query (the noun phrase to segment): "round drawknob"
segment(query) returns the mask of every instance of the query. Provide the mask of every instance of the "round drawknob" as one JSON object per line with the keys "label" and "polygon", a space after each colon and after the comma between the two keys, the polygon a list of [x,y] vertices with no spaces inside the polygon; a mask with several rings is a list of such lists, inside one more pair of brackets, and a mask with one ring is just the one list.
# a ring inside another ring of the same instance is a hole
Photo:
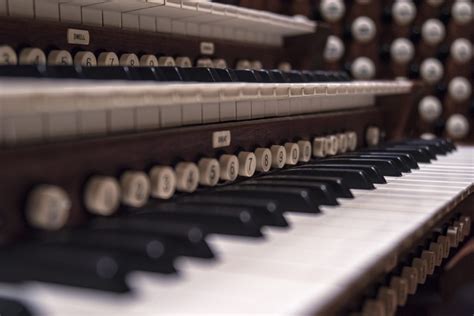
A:
{"label": "round drawknob", "polygon": [[122,203],[134,207],[140,207],[144,205],[148,200],[150,193],[150,181],[146,174],[142,172],[136,171],[127,171],[122,175],[120,180],[122,196]]}
{"label": "round drawknob", "polygon": [[468,134],[469,130],[469,123],[465,116],[464,116],[460,114],[454,114],[448,118],[446,125],[447,132],[449,136],[455,139],[460,139],[464,137]]}
{"label": "round drawknob", "polygon": [[432,122],[436,120],[441,115],[442,111],[442,107],[441,103],[439,99],[433,96],[426,96],[419,102],[418,109],[419,114],[422,119],[427,122]]}
{"label": "round drawknob", "polygon": [[52,185],[41,185],[37,187],[29,194],[26,206],[26,218],[29,224],[33,227],[48,230],[57,230],[65,226],[70,214],[71,202],[66,192],[62,188]]}
{"label": "round drawknob", "polygon": [[393,4],[392,9],[392,14],[394,19],[397,24],[402,25],[406,25],[410,23],[414,20],[415,17],[417,12],[416,7],[411,1],[397,1]]}
{"label": "round drawknob", "polygon": [[375,66],[372,60],[366,57],[360,57],[356,59],[355,59],[351,66],[351,72],[354,77],[354,78],[358,79],[367,80],[373,78],[375,75]]}
{"label": "round drawknob", "polygon": [[344,54],[345,49],[344,44],[340,38],[336,36],[330,35],[327,40],[324,52],[324,58],[326,61],[333,62],[340,60]]}
{"label": "round drawknob", "polygon": [[451,14],[455,22],[459,24],[465,24],[469,23],[472,19],[472,1],[456,1],[453,5],[451,10]]}
{"label": "round drawknob", "polygon": [[429,19],[423,24],[422,29],[422,37],[425,42],[431,45],[435,45],[439,43],[444,39],[445,33],[445,28],[443,23],[437,19]]}
{"label": "round drawknob", "polygon": [[368,146],[376,146],[379,144],[380,140],[380,130],[378,127],[372,126],[370,127],[368,127],[366,131],[366,142]]}
{"label": "round drawknob", "polygon": [[472,57],[472,44],[469,40],[462,38],[457,38],[452,44],[450,50],[451,55],[454,60],[459,63],[467,63]]}
{"label": "round drawknob", "polygon": [[463,77],[454,77],[450,82],[448,87],[448,91],[451,98],[458,102],[462,102],[469,99],[471,95],[472,89],[470,82],[467,79]]}
{"label": "round drawknob", "polygon": [[420,73],[423,80],[427,82],[432,84],[437,82],[442,78],[444,71],[443,66],[439,60],[432,58],[428,58],[422,62],[420,69]]}
{"label": "round drawknob", "polygon": [[408,62],[413,58],[414,54],[414,47],[412,43],[412,42],[407,39],[403,38],[399,38],[395,40],[394,40],[390,47],[390,53],[392,58],[395,62],[403,64]]}
{"label": "round drawknob", "polygon": [[343,1],[341,0],[322,0],[320,6],[320,8],[321,14],[326,21],[335,22],[341,19],[345,12],[345,6]]}
{"label": "round drawknob", "polygon": [[351,29],[352,34],[355,39],[361,42],[367,42],[371,40],[375,37],[376,31],[376,26],[372,19],[368,18],[370,17],[361,16],[354,20],[352,24]]}
{"label": "round drawknob", "polygon": [[111,177],[103,176],[95,176],[89,180],[86,186],[84,200],[85,205],[89,212],[99,215],[106,216],[114,214],[120,203],[121,193],[118,181]]}

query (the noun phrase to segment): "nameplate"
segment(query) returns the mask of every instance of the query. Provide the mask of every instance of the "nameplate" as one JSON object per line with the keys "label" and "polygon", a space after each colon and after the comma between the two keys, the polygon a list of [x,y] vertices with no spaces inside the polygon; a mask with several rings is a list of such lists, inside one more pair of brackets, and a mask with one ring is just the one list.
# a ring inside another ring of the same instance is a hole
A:
{"label": "nameplate", "polygon": [[91,44],[90,43],[90,36],[89,31],[85,30],[75,29],[68,29],[67,32],[67,36],[68,44],[87,45]]}
{"label": "nameplate", "polygon": [[200,53],[203,55],[213,55],[215,51],[215,48],[214,43],[210,42],[201,42],[200,45]]}
{"label": "nameplate", "polygon": [[212,140],[213,148],[220,148],[229,146],[231,143],[231,132],[229,131],[215,131],[217,132],[213,132]]}

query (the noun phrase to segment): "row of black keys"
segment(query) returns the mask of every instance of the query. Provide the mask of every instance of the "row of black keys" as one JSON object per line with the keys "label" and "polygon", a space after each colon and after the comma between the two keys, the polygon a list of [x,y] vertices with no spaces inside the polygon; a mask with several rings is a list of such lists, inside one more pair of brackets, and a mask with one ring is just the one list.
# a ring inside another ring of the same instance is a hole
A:
{"label": "row of black keys", "polygon": [[20,65],[18,66],[9,65],[5,66],[0,66],[0,77],[21,77],[44,78],[62,78],[79,79],[102,80],[126,80],[143,81],[180,82],[234,82],[257,83],[296,83],[319,82],[345,82],[350,81],[348,74],[341,71],[291,71],[287,72],[275,69],[271,70],[240,70],[198,67],[185,68],[177,67],[130,67],[118,66],[96,67],[66,66],[28,65]]}
{"label": "row of black keys", "polygon": [[374,190],[374,183],[385,183],[385,176],[401,176],[412,169],[417,169],[420,162],[428,163],[439,155],[444,155],[455,149],[450,142],[442,140],[412,140],[402,143],[396,143],[324,159],[314,160],[308,163],[266,174],[247,180],[190,195],[182,195],[169,202],[152,200],[145,206],[138,209],[123,208],[118,216],[111,218],[94,218],[84,227],[70,228],[57,232],[32,232],[30,240],[8,246],[0,250],[0,282],[19,282],[29,280],[50,282],[117,292],[125,292],[129,290],[125,281],[126,274],[134,269],[162,273],[177,273],[173,263],[176,257],[185,256],[211,259],[215,256],[205,240],[207,234],[220,234],[258,238],[264,237],[261,230],[263,226],[289,227],[284,214],[290,212],[320,213],[319,205],[338,205],[338,198],[353,198],[350,188]]}

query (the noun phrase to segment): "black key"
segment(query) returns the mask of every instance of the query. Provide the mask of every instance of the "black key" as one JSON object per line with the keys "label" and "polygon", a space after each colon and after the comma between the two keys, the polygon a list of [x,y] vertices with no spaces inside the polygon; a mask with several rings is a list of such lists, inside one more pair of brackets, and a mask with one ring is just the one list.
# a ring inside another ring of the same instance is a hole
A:
{"label": "black key", "polygon": [[281,227],[289,227],[288,223],[283,215],[283,211],[279,205],[273,200],[258,198],[260,199],[255,199],[214,195],[202,195],[194,195],[184,196],[178,199],[175,203],[183,203],[198,204],[218,206],[218,205],[229,206],[235,206],[249,208],[258,219],[261,222],[265,225]]}
{"label": "black key", "polygon": [[410,149],[410,148],[419,150],[423,152],[432,160],[437,160],[436,155],[428,146],[416,145],[402,144],[404,145],[398,145],[390,146],[390,148],[397,149]]}
{"label": "black key", "polygon": [[338,154],[337,158],[360,158],[369,159],[386,160],[391,162],[395,165],[396,165],[399,170],[405,173],[410,173],[411,169],[406,160],[405,157],[400,157],[396,155],[390,155],[392,156],[384,155],[378,155],[373,153],[367,154],[369,153],[359,153],[353,152],[355,153],[351,153],[339,155]]}
{"label": "black key", "polygon": [[240,207],[222,206],[198,205],[180,205],[173,203],[169,203],[163,204],[155,201],[151,201],[132,216],[135,218],[146,219],[151,221],[155,220],[160,221],[164,220],[173,221],[181,221],[184,223],[196,223],[203,227],[210,233],[245,236],[255,237],[259,237],[263,236],[260,230],[262,225],[256,222],[256,219],[251,211],[245,208]]}
{"label": "black key", "polygon": [[167,81],[166,78],[162,72],[158,70],[154,67],[133,67],[128,69],[131,72],[133,80],[150,81]]}
{"label": "black key", "polygon": [[37,65],[6,65],[0,66],[0,77],[25,77],[38,78],[47,77],[46,66],[41,64]]}
{"label": "black key", "polygon": [[126,236],[140,234],[165,238],[174,242],[175,246],[173,250],[177,255],[204,258],[213,258],[214,254],[205,240],[207,233],[200,227],[193,224],[185,223],[181,223],[174,221],[155,221],[151,222],[144,219],[135,218],[132,216],[125,216],[121,218],[99,218],[95,219],[88,225],[88,229],[98,231],[108,231],[117,232]]}
{"label": "black key", "polygon": [[304,165],[297,168],[310,168],[315,167],[319,168],[323,167],[324,168],[340,170],[341,169],[350,169],[348,170],[355,169],[360,170],[365,172],[369,180],[373,183],[381,184],[385,184],[387,182],[383,176],[375,166],[365,165],[354,163],[341,164],[335,163],[333,164],[329,161],[323,160],[319,160],[321,161],[317,161],[313,164]]}
{"label": "black key", "polygon": [[180,74],[183,81],[190,82],[213,82],[215,81],[210,69],[211,68],[197,67],[191,67],[187,68],[178,68]]}
{"label": "black key", "polygon": [[396,176],[394,177],[402,176],[402,172],[395,164],[390,161],[381,159],[353,158],[340,158],[336,157],[323,160],[327,163],[344,164],[356,164],[367,165],[376,167],[383,176]]}
{"label": "black key", "polygon": [[312,196],[311,198],[318,202],[319,205],[339,205],[337,198],[335,194],[330,187],[323,183],[310,183],[302,184],[301,182],[294,180],[280,180],[276,179],[256,178],[258,179],[246,181],[238,183],[237,186],[246,185],[261,185],[268,186],[289,187],[302,187],[306,189],[311,192]]}
{"label": "black key", "polygon": [[233,71],[239,82],[246,82],[253,83],[258,82],[256,78],[254,73],[250,70],[235,70]]}
{"label": "black key", "polygon": [[419,149],[406,147],[407,148],[403,148],[397,147],[399,148],[381,148],[367,149],[363,149],[360,151],[377,152],[383,152],[394,153],[401,154],[399,153],[409,154],[415,159],[417,163],[428,163],[432,160],[431,159],[423,150]]}
{"label": "black key", "polygon": [[313,77],[316,83],[317,82],[329,82],[330,80],[329,76],[328,76],[327,72],[323,71],[321,71],[315,70],[317,71],[313,71]]}
{"label": "black key", "polygon": [[183,81],[183,78],[182,78],[178,67],[169,67],[162,66],[158,67],[155,67],[155,72],[159,73],[160,74],[160,78],[164,78],[166,82],[167,81]]}
{"label": "black key", "polygon": [[298,175],[288,175],[275,173],[273,174],[269,174],[257,179],[264,179],[287,180],[293,180],[298,181],[302,183],[323,183],[330,187],[331,189],[338,198],[354,198],[349,188],[344,183],[342,178],[332,177],[328,177],[305,175],[300,176]]}
{"label": "black key", "polygon": [[83,78],[91,80],[134,80],[133,76],[130,72],[128,67],[118,66],[101,66],[97,67],[82,67],[82,74]]}
{"label": "black key", "polygon": [[43,234],[40,235],[42,242],[47,244],[69,246],[77,246],[91,248],[98,248],[117,252],[126,258],[125,264],[130,269],[144,270],[148,271],[164,273],[174,273],[176,271],[173,265],[173,261],[178,255],[174,251],[177,247],[176,243],[169,239],[141,234],[125,234],[115,231],[102,231],[82,229],[71,229],[58,232]]}
{"label": "black key", "polygon": [[272,83],[274,82],[272,78],[267,70],[251,70],[255,76],[258,82],[265,83]]}
{"label": "black key", "polygon": [[449,152],[448,151],[441,143],[437,142],[433,142],[421,140],[410,140],[406,142],[406,144],[413,145],[418,145],[427,146],[434,152],[438,155],[445,155]]}
{"label": "black key", "polygon": [[303,70],[305,71],[301,71],[301,74],[304,78],[306,82],[314,82],[315,80],[315,79],[312,72],[311,71]]}
{"label": "black key", "polygon": [[15,300],[10,299],[1,297],[0,300],[0,315],[5,316],[29,316],[33,315],[28,309],[28,308],[19,302]]}
{"label": "black key", "polygon": [[288,82],[293,83],[301,83],[306,82],[306,78],[303,76],[301,72],[297,71],[292,71],[288,72],[283,72],[284,76],[286,76]]}
{"label": "black key", "polygon": [[215,82],[231,82],[233,81],[228,70],[226,69],[215,68],[211,68],[210,70]]}
{"label": "black key", "polygon": [[368,151],[364,152],[356,152],[343,154],[340,156],[358,156],[360,155],[362,157],[368,155],[366,156],[381,157],[396,157],[400,159],[408,168],[413,169],[419,169],[419,167],[416,161],[413,157],[412,155],[405,153],[385,152],[379,151],[375,151],[371,152]]}
{"label": "black key", "polygon": [[322,176],[342,178],[344,183],[350,188],[357,189],[376,189],[372,183],[368,178],[366,173],[360,170],[352,169],[338,170],[321,167],[314,167],[310,169],[302,167],[301,168],[285,169],[280,171],[280,174],[297,175],[303,176],[307,175],[318,176]]}
{"label": "black key", "polygon": [[272,69],[274,70],[269,70],[268,73],[272,80],[272,82],[277,83],[285,83],[287,82],[286,78],[282,73],[280,70]]}
{"label": "black key", "polygon": [[282,208],[286,212],[292,211],[296,212],[313,213],[319,213],[320,211],[316,202],[311,200],[309,191],[303,188],[282,188],[266,186],[244,186],[236,187],[232,185],[216,189],[216,191],[211,193],[220,196],[235,196],[253,198],[263,198],[275,200]]}
{"label": "black key", "polygon": [[56,78],[79,79],[83,78],[82,69],[82,67],[78,65],[74,65],[76,66],[47,66],[45,76],[49,78]]}
{"label": "black key", "polygon": [[4,249],[0,252],[0,261],[2,264],[2,269],[0,269],[0,280],[8,282],[18,282],[30,280],[61,284],[79,287],[83,287],[115,292],[127,292],[129,289],[125,281],[126,270],[116,254],[112,252],[93,249],[86,249],[78,247],[47,245],[36,242],[34,243],[20,244]]}

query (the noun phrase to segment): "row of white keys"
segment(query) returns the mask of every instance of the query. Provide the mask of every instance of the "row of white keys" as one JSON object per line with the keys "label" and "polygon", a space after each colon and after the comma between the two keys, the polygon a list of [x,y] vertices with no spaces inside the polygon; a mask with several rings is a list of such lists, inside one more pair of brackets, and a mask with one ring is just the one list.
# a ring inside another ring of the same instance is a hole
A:
{"label": "row of white keys", "polygon": [[[349,282],[355,280],[379,258],[386,255],[410,233],[422,226],[445,204],[458,193],[473,184],[463,179],[451,182],[458,191],[450,189],[448,196],[435,182],[432,187],[439,189],[439,193],[445,194],[445,201],[432,202],[429,195],[422,194],[423,200],[418,203],[396,205],[371,202],[370,197],[378,191],[367,191],[353,200],[345,200],[342,207],[323,207],[322,215],[294,214],[286,215],[292,224],[290,230],[268,229],[264,240],[260,240],[215,236],[210,238],[210,242],[219,254],[220,260],[212,263],[189,259],[180,262],[183,273],[181,278],[167,278],[139,272],[129,279],[138,293],[132,299],[118,300],[108,295],[98,295],[93,299],[86,291],[74,290],[69,292],[60,287],[40,285],[27,288],[25,297],[29,297],[51,315],[71,314],[73,305],[77,314],[84,312],[94,315],[109,312],[134,312],[146,314],[165,313],[221,313],[226,312],[255,313],[262,312],[280,314],[312,311],[344,291]],[[456,152],[441,159],[447,163],[452,159],[461,163],[465,161],[468,168],[472,165],[469,157],[474,151],[470,149],[470,153],[461,148]],[[399,178],[390,179],[388,184],[379,186],[387,188],[413,187],[412,182],[403,182],[404,178],[418,176],[415,172]],[[419,184],[432,183],[428,180],[422,180]],[[407,193],[407,198],[413,197]]]}

